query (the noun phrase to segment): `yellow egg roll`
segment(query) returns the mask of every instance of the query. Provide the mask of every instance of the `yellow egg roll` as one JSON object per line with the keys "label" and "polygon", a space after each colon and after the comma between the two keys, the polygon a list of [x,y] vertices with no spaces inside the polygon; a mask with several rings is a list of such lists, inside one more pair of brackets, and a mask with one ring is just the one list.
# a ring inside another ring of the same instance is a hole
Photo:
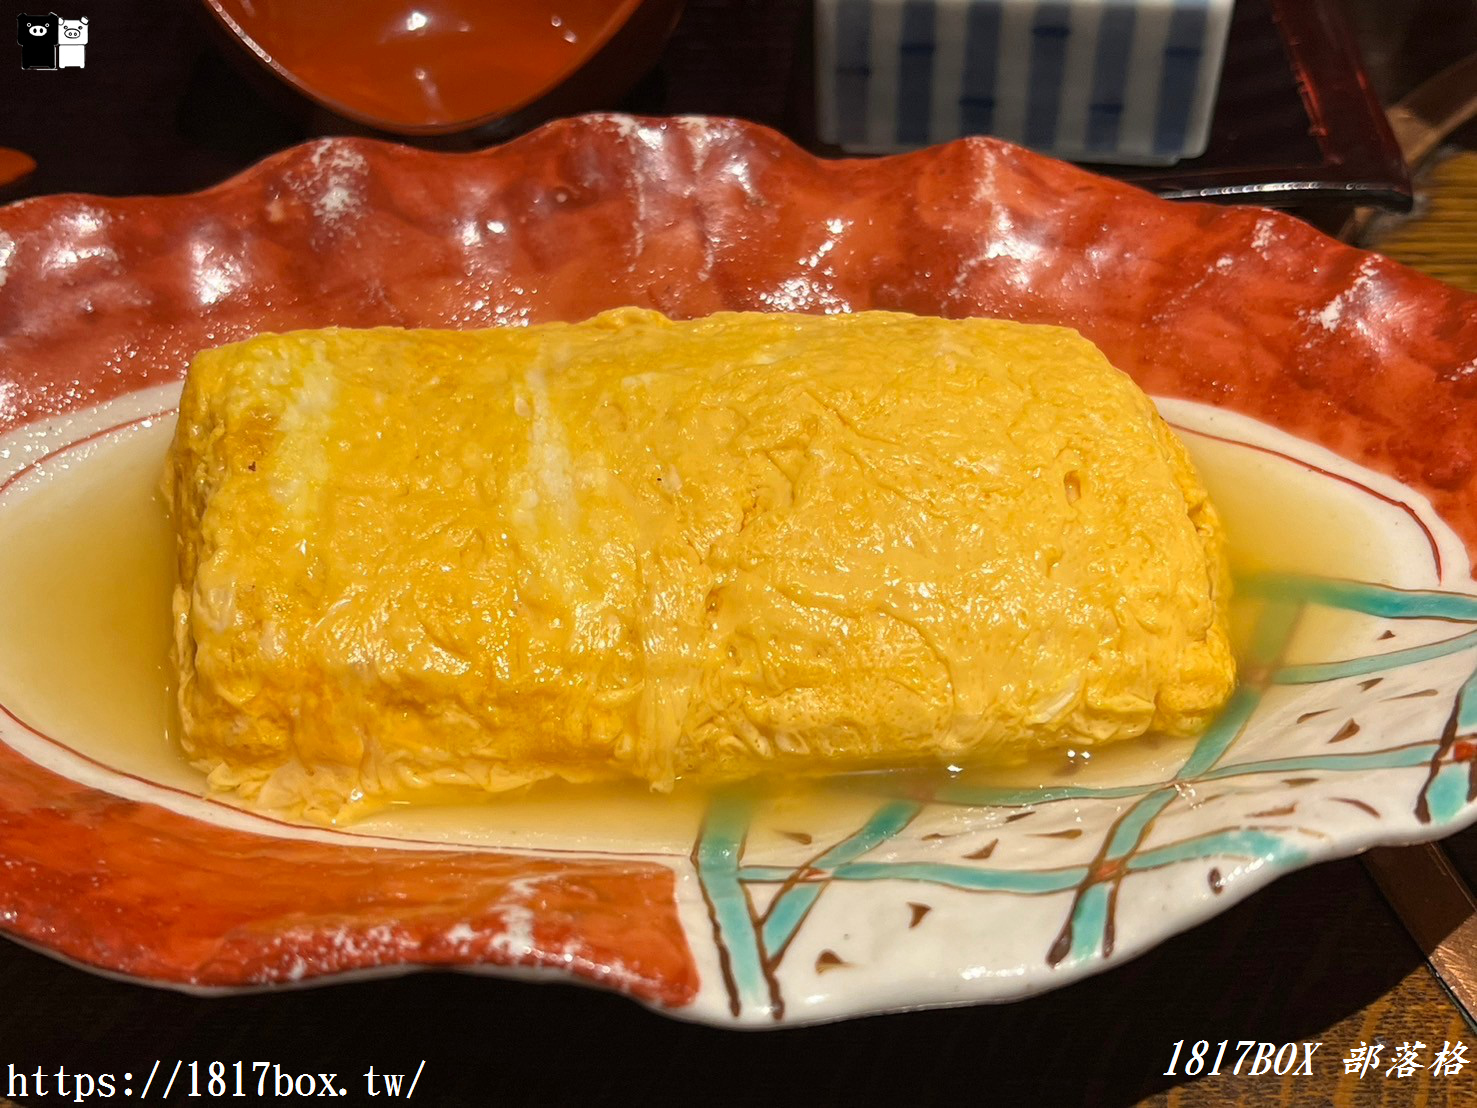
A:
{"label": "yellow egg roll", "polygon": [[326,820],[453,786],[495,793],[539,779],[719,782],[775,771],[808,774],[1018,758],[1031,751],[1201,730],[1228,698],[1235,679],[1226,621],[1228,582],[1220,524],[1183,447],[1138,387],[1074,330],[985,319],[946,320],[883,312],[828,316],[728,312],[680,323],[650,311],[622,308],[580,323],[463,332],[329,329],[260,337],[198,354],[190,367],[165,481],[176,523],[180,577],[173,610],[184,747],[211,785],[266,807]]}

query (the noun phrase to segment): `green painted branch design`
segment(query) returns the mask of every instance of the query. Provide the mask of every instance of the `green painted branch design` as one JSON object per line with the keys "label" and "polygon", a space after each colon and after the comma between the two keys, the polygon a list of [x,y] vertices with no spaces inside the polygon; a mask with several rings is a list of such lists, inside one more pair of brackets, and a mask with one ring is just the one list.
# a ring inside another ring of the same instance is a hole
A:
{"label": "green painted branch design", "polygon": [[[786,952],[827,889],[837,882],[897,882],[901,887],[934,886],[975,893],[1033,897],[1070,896],[1061,929],[1043,955],[1050,966],[1069,965],[1113,954],[1116,899],[1127,875],[1158,868],[1221,861],[1286,869],[1307,863],[1319,833],[1302,828],[1270,825],[1221,828],[1160,845],[1145,846],[1158,819],[1184,797],[1187,785],[1300,773],[1297,784],[1371,770],[1427,769],[1413,804],[1417,820],[1449,822],[1477,795],[1477,667],[1454,694],[1442,735],[1383,748],[1228,762],[1269,687],[1319,685],[1384,674],[1477,650],[1477,596],[1431,590],[1407,590],[1354,581],[1263,574],[1240,582],[1241,593],[1264,602],[1252,639],[1242,685],[1172,779],[1135,785],[990,788],[941,785],[921,798],[887,800],[856,830],[799,866],[751,864],[742,860],[754,812],[741,792],[716,798],[692,855],[707,899],[734,1015],[781,1018],[785,1004],[777,974]],[[1045,868],[1008,868],[980,863],[870,860],[865,857],[893,840],[927,807],[1035,809],[1061,802],[1132,800],[1108,827],[1090,863]],[[1308,606],[1333,608],[1387,620],[1439,620],[1459,625],[1455,634],[1433,643],[1330,662],[1287,664],[1283,657]],[[779,886],[765,913],[756,915],[748,889],[758,885]],[[1358,800],[1337,797],[1378,817],[1378,811]],[[1210,888],[1220,892],[1220,871],[1210,869]]]}

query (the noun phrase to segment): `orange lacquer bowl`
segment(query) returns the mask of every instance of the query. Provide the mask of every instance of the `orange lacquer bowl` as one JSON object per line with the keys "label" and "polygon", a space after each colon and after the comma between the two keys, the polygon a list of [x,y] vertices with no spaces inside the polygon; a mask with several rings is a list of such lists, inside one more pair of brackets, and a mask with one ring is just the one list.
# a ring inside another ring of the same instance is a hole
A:
{"label": "orange lacquer bowl", "polygon": [[524,122],[582,108],[600,107],[625,90],[653,64],[681,9],[681,0],[567,0],[498,4],[467,0],[362,0],[348,8],[331,0],[204,0],[219,22],[272,72],[312,100],[336,114],[380,130],[402,134],[445,134],[517,119]]}

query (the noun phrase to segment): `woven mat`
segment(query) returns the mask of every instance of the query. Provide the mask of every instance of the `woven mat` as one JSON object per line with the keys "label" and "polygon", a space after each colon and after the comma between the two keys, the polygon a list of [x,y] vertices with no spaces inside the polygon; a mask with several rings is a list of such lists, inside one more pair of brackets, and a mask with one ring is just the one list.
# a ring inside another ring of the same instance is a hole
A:
{"label": "woven mat", "polygon": [[1477,151],[1456,150],[1439,159],[1421,174],[1416,184],[1420,199],[1415,215],[1399,219],[1384,217],[1372,226],[1366,240],[1367,245],[1442,280],[1469,291],[1477,292]]}

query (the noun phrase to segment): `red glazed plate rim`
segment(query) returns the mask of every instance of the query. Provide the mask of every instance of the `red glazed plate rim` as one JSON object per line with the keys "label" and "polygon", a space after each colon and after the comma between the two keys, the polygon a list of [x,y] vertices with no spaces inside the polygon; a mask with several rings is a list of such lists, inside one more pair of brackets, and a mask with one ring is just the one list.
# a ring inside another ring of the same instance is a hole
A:
{"label": "red glazed plate rim", "polygon": [[[556,122],[505,146],[470,155],[434,154],[367,140],[329,140],[286,151],[203,193],[162,198],[41,197],[0,209],[0,433],[178,378],[190,350],[252,332],[333,322],[465,326],[579,315],[630,302],[688,315],[724,308],[839,310],[882,307],[947,314],[990,314],[1077,326],[1152,393],[1221,406],[1286,430],[1414,489],[1471,548],[1477,533],[1472,450],[1463,440],[1477,394],[1477,299],[1328,239],[1286,215],[1171,203],[995,141],[977,138],[890,159],[822,162],[765,129],[733,121],[594,116]],[[721,976],[691,914],[691,873],[635,860],[614,864],[441,851],[406,853],[259,839],[71,782],[0,745],[1,925],[14,936],[61,956],[132,978],[195,988],[285,983],[380,967],[430,964],[555,970],[619,989],[688,1018],[771,1022],[776,1016]],[[1017,988],[949,997],[862,986],[793,1020],[1022,995],[1102,968],[1202,919],[1288,869],[1383,842],[1415,841],[1467,825],[1477,813],[1469,799],[1435,819],[1393,814],[1376,826],[1340,824],[1330,845],[1294,856],[1268,856],[1215,891],[1184,900],[1172,917]],[[146,897],[204,849],[234,877],[193,891],[186,910],[165,910]],[[312,871],[321,902],[303,904],[303,881],[240,887],[263,872],[240,858],[264,852],[284,871]],[[136,923],[111,927],[121,903],[141,912]],[[144,841],[164,844],[156,857],[135,860]],[[1433,774],[1461,768],[1438,757]]]}

